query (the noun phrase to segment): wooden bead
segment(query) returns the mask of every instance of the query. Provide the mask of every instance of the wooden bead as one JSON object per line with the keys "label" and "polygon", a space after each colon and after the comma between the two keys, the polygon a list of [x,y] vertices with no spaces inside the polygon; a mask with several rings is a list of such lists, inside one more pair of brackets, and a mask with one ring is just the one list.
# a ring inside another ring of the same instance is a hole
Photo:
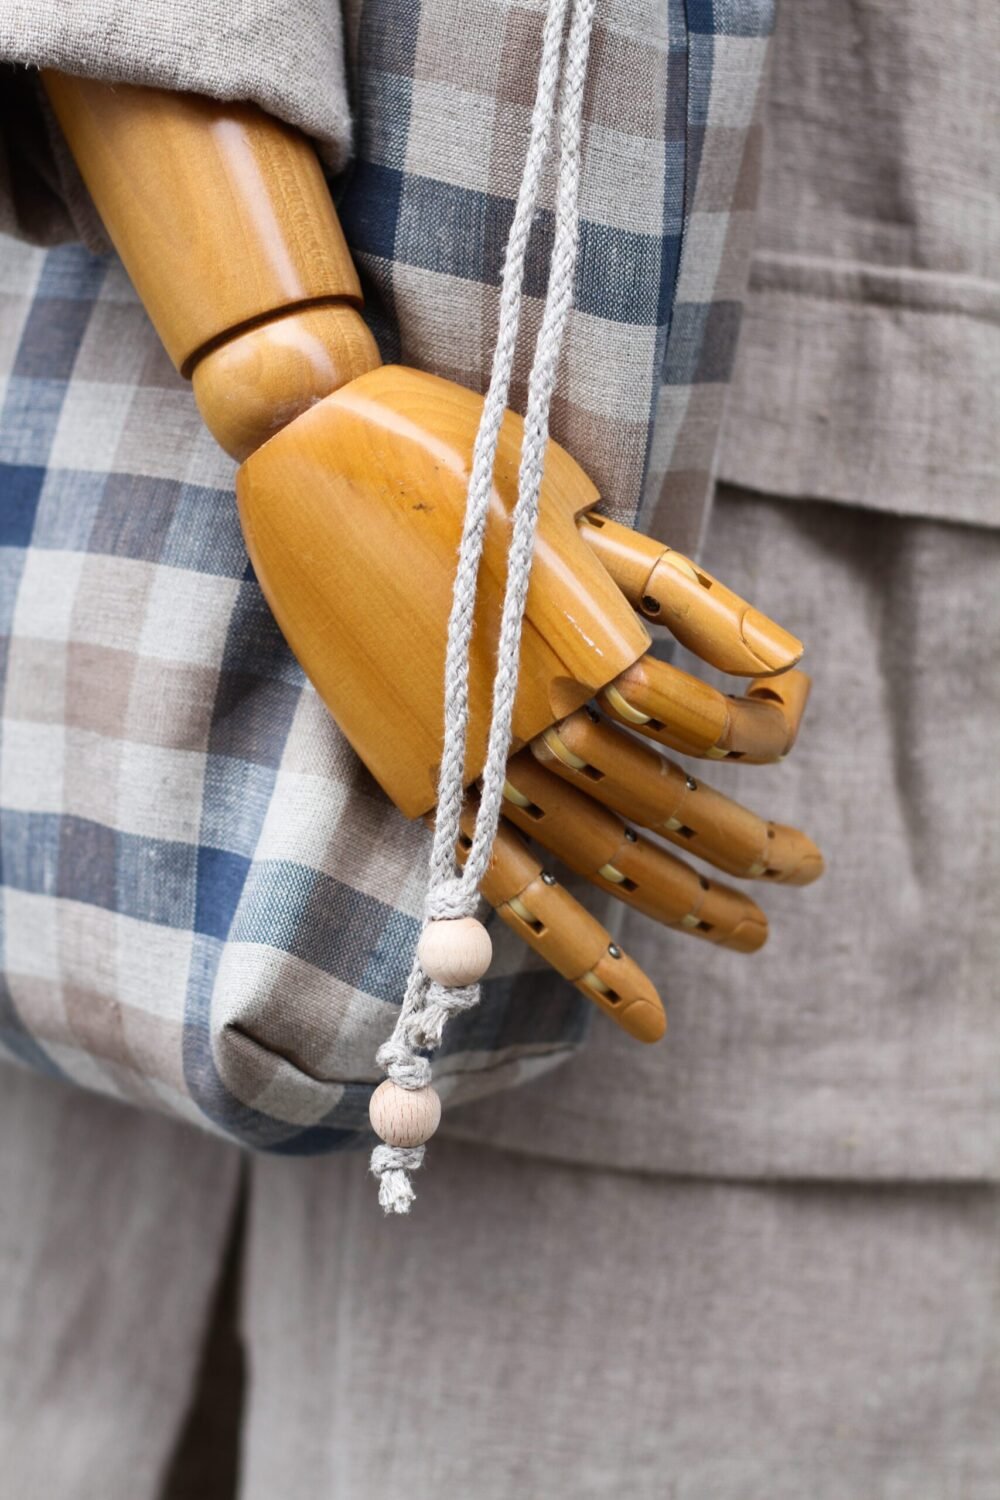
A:
{"label": "wooden bead", "polygon": [[388,1078],[374,1090],[370,1101],[369,1116],[374,1131],[387,1145],[410,1148],[423,1144],[435,1133],[441,1118],[441,1101],[435,1089],[430,1086],[415,1090],[405,1089]]}
{"label": "wooden bead", "polygon": [[452,919],[433,920],[425,927],[418,942],[417,953],[421,966],[429,978],[447,987],[466,986],[479,980],[487,970],[492,958],[492,945],[490,937],[484,926],[472,916]]}

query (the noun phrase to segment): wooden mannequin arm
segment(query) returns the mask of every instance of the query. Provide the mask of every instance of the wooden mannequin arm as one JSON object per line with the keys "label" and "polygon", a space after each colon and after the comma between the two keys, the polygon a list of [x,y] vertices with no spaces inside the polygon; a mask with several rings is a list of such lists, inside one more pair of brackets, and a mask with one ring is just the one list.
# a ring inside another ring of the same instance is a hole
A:
{"label": "wooden mannequin arm", "polygon": [[[291,647],[351,743],[394,801],[410,817],[433,810],[441,752],[445,644],[474,443],[484,407],[479,396],[425,372],[385,366],[359,314],[360,285],[315,155],[305,138],[250,106],[46,73],[48,97],[110,236],[177,369],[192,379],[200,410],[218,442],[240,461],[236,498],[255,575]],[[636,833],[632,821],[734,875],[806,884],[821,872],[822,858],[804,834],[766,822],[659,757],[642,739],[712,759],[774,760],[791,748],[809,681],[785,670],[801,655],[801,644],[672,549],[595,513],[599,492],[555,441],[546,453],[513,724],[515,756],[504,791],[509,820],[595,884],[669,926],[749,952],[765,941],[767,921],[749,898],[709,880]],[[666,1024],[656,991],[591,916],[541,868],[505,821],[483,889],[510,927],[634,1036],[655,1041]],[[471,786],[482,769],[492,701],[495,650],[522,446],[523,421],[509,412],[501,427],[477,590],[465,782]],[[650,639],[636,615],[666,623],[678,640],[718,669],[768,680],[736,700],[646,654]],[[582,706],[597,696],[613,724]]]}
{"label": "wooden mannequin arm", "polygon": [[359,281],[313,148],[304,137],[250,105],[222,104],[197,96],[98,82],[46,71],[43,78],[52,107],[107,230],[175,366],[193,381],[198,404],[211,431],[231,455],[241,460],[313,403],[380,364],[377,348],[358,311],[362,301]]}

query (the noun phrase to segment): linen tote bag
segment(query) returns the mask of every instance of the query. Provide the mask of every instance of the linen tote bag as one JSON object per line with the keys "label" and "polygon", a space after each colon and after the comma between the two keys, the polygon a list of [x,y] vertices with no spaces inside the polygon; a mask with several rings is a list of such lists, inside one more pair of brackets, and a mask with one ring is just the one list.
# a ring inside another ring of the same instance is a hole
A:
{"label": "linen tote bag", "polygon": [[[0,1042],[6,1057],[86,1087],[195,1121],[255,1148],[312,1153],[364,1141],[378,1045],[391,1032],[420,922],[428,835],[391,806],[340,735],[279,634],[249,568],[236,517],[232,464],[202,428],[189,387],[174,374],[116,258],[71,243],[46,251],[7,238],[0,254],[0,603],[2,635]],[[757,112],[771,20],[769,4],[614,3],[599,6],[585,109],[581,244],[574,302],[553,412],[553,434],[591,474],[610,513],[691,552],[701,536],[745,280],[760,148]],[[353,0],[345,8],[346,65],[354,111],[353,161],[333,184],[382,355],[483,390],[495,338],[500,266],[522,162],[543,12],[477,0]],[[496,957],[479,1007],[451,1021],[434,1076],[452,1103],[518,1082],[566,1056],[585,1035],[586,1003],[493,920]],[[511,398],[519,406],[541,303],[552,221],[548,205],[538,217],[529,258],[523,351]],[[16,61],[67,67],[67,18],[20,32],[2,51]],[[24,212],[25,174],[8,174],[7,222],[50,238],[67,208],[36,193],[34,217]],[[170,79],[160,59],[111,57],[131,81],[206,89],[205,78],[170,48]],[[50,185],[56,175],[39,142],[13,139],[31,120],[7,110],[7,158],[40,161]],[[302,125],[315,83],[304,70],[300,97],[258,97],[272,112]],[[108,76],[108,53],[97,67],[85,38],[73,38],[77,70]],[[212,90],[227,98],[247,95],[235,61],[228,94],[223,59]],[[88,208],[70,184],[68,205],[86,231]],[[276,52],[270,74],[295,91]]]}

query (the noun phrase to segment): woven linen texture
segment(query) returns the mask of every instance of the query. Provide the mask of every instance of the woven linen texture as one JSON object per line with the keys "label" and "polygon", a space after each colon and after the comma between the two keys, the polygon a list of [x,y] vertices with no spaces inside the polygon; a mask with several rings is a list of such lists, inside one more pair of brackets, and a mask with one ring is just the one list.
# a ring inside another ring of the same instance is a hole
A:
{"label": "woven linen texture", "polygon": [[[249,569],[233,506],[233,466],[202,429],[189,388],[173,374],[118,262],[67,246],[44,254],[6,241],[0,259],[0,566],[4,657],[0,808],[3,937],[0,1039],[10,1057],[82,1085],[200,1122],[254,1147],[293,1152],[332,1150],[364,1138],[376,1048],[391,1031],[419,924],[428,836],[390,806],[339,734],[280,637]],[[746,268],[759,147],[755,113],[771,17],[766,4],[685,5],[601,5],[585,110],[581,254],[552,430],[596,479],[610,512],[690,548],[702,528]],[[346,31],[356,117],[357,160],[340,189],[340,207],[384,354],[483,389],[495,335],[500,262],[522,162],[541,24],[540,9],[453,0],[420,6],[379,0],[346,9]],[[565,1055],[584,1035],[586,1004],[493,921],[497,957],[480,1008],[453,1021],[435,1070],[444,1098],[463,1099],[521,1080]],[[540,309],[552,216],[542,212],[529,255],[525,331],[513,395],[519,404]]]}

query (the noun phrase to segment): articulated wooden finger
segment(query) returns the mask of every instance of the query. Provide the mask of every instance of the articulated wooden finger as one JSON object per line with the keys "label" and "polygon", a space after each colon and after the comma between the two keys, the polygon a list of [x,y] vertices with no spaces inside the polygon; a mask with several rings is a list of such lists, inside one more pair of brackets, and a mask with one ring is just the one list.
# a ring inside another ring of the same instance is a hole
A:
{"label": "articulated wooden finger", "polygon": [[587,511],[578,521],[580,534],[610,573],[633,607],[647,618],[666,626],[680,642],[710,664],[730,674],[755,676],[784,671],[798,661],[804,649],[799,641],[680,553],[605,517]]}
{"label": "articulated wooden finger", "polygon": [[534,740],[529,748],[540,762],[599,801],[731,874],[794,884],[809,884],[823,872],[823,858],[811,840],[795,829],[768,822],[689,775],[649,747],[602,721],[591,711],[579,711]]}
{"label": "articulated wooden finger", "polygon": [[769,763],[783,758],[793,745],[808,696],[810,680],[807,674],[793,670],[754,685],[744,698],[728,696],[699,679],[651,656],[644,656],[598,695],[601,706],[615,719],[643,735],[684,754],[713,759],[744,759],[752,763]]}
{"label": "articulated wooden finger", "polygon": [[506,816],[568,866],[614,896],[660,922],[722,946],[745,952],[757,951],[767,939],[767,919],[749,896],[706,878],[622,822],[619,817],[544,769],[526,749],[509,761],[505,790]]}
{"label": "articulated wooden finger", "polygon": [[[497,910],[499,917],[542,957],[634,1038],[648,1043],[660,1040],[666,1029],[666,1018],[659,996],[644,972],[627,956],[598,921],[539,864],[518,833],[501,821],[489,866],[481,887],[485,899]],[[472,812],[463,817],[466,840],[471,829]],[[460,843],[458,854],[462,860],[465,851]]]}
{"label": "articulated wooden finger", "polygon": [[[745,700],[734,700],[743,703],[752,703],[773,709],[783,722],[788,736],[782,758],[790,753],[796,741],[811,689],[812,679],[808,674],[798,670],[790,670],[779,675],[753,683],[748,689]],[[750,761],[756,761],[756,757],[747,754],[744,758]]]}

